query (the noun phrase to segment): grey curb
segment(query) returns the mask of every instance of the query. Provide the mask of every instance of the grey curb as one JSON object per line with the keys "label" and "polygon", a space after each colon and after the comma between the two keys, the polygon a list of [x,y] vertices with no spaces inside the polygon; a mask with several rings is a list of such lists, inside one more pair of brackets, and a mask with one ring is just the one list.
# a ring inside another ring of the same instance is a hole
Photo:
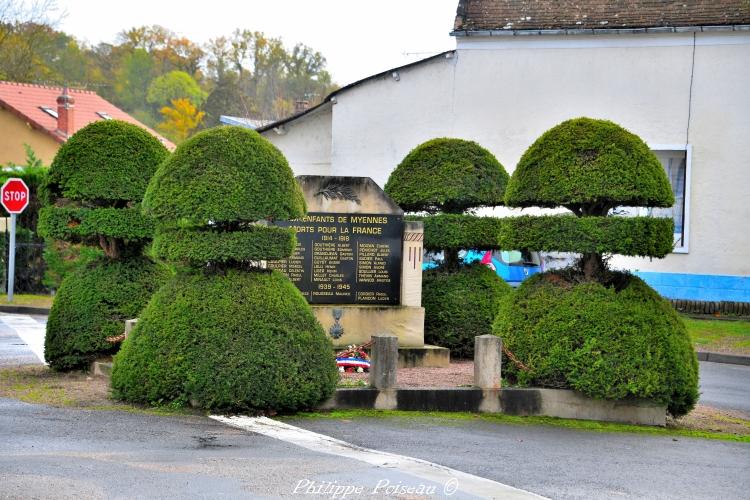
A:
{"label": "grey curb", "polygon": [[45,315],[49,315],[50,309],[43,307],[26,306],[5,304],[0,304],[0,313],[21,314]]}
{"label": "grey curb", "polygon": [[750,366],[750,356],[729,354],[710,352],[696,352],[699,361],[703,361]]}

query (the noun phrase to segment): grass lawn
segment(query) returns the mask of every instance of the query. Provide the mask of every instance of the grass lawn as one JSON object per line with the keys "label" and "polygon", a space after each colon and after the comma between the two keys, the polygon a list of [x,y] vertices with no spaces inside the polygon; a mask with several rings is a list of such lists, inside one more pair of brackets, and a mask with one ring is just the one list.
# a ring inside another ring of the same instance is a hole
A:
{"label": "grass lawn", "polygon": [[8,302],[6,294],[0,294],[0,304],[25,306],[42,307],[51,307],[53,299],[53,297],[49,295],[16,294],[14,295],[12,304]]}
{"label": "grass lawn", "polygon": [[171,406],[149,407],[124,403],[112,400],[110,396],[109,380],[103,377],[95,377],[83,372],[56,372],[45,366],[34,365],[16,367],[0,368],[0,396],[35,404],[41,404],[57,407],[68,407],[92,410],[114,410],[141,413],[166,415],[204,414],[191,409]]}
{"label": "grass lawn", "polygon": [[697,350],[750,355],[750,321],[683,318],[691,338]]}
{"label": "grass lawn", "polygon": [[594,432],[645,434],[661,436],[712,439],[750,443],[750,422],[745,415],[698,405],[694,411],[687,415],[678,419],[668,418],[667,427],[659,427],[584,420],[578,420],[539,416],[517,416],[501,414],[478,414],[463,412],[432,412],[369,410],[336,410],[316,412],[300,413],[291,418],[323,418],[345,420],[364,418],[419,419],[423,421],[430,419],[436,419],[440,425],[449,425],[451,421],[458,423],[468,420],[482,420],[501,424],[518,425],[529,425],[559,427]]}

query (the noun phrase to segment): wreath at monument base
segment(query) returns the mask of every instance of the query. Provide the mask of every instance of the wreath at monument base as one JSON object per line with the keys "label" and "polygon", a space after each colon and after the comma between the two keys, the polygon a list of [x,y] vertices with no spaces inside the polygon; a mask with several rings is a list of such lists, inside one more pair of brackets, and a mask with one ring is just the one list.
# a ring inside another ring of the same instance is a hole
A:
{"label": "wreath at monument base", "polygon": [[371,345],[371,342],[360,346],[356,345],[350,345],[343,351],[336,353],[336,362],[340,372],[356,372],[360,373],[365,372],[369,372],[370,366],[370,359],[365,349]]}

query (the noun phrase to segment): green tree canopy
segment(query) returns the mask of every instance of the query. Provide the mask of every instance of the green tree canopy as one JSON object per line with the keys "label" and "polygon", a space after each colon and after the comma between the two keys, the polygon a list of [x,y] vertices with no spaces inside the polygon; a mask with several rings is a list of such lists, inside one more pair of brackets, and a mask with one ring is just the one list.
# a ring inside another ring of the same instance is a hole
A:
{"label": "green tree canopy", "polygon": [[190,100],[195,105],[199,106],[206,100],[207,92],[203,91],[193,77],[183,71],[174,70],[158,77],[153,80],[148,89],[147,98],[148,102],[159,107],[165,106],[169,106],[173,100],[185,98]]}

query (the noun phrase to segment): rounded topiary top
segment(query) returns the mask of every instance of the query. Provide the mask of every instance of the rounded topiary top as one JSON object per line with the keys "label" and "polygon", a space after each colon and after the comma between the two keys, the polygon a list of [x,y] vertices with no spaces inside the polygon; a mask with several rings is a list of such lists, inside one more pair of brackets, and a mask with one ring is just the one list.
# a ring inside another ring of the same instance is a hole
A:
{"label": "rounded topiary top", "polygon": [[171,156],[160,166],[147,189],[143,204],[146,211],[164,225],[177,225],[187,220],[188,225],[204,226],[209,223],[252,222],[263,220],[290,219],[303,216],[306,208],[302,193],[285,158],[279,150],[255,131],[239,127],[221,126],[201,132],[181,144]]}
{"label": "rounded topiary top", "polygon": [[460,213],[470,208],[484,206],[495,206],[503,204],[503,196],[508,179],[508,175],[504,168],[491,153],[475,142],[450,138],[438,138],[426,142],[414,148],[394,170],[385,186],[386,193],[406,211],[415,211]]}
{"label": "rounded topiary top", "polygon": [[575,208],[598,205],[602,213],[615,206],[668,207],[673,205],[674,199],[668,179],[660,162],[641,139],[613,122],[587,118],[578,118],[566,121],[547,131],[529,147],[522,157],[511,178],[506,191],[505,201],[508,206],[519,207],[555,207],[562,206]]}
{"label": "rounded topiary top", "polygon": [[47,204],[53,204],[60,198],[100,206],[114,206],[121,202],[140,202],[151,177],[159,165],[169,154],[166,148],[149,132],[138,126],[118,120],[103,120],[94,122],[79,130],[61,146],[50,167],[46,184]]}

